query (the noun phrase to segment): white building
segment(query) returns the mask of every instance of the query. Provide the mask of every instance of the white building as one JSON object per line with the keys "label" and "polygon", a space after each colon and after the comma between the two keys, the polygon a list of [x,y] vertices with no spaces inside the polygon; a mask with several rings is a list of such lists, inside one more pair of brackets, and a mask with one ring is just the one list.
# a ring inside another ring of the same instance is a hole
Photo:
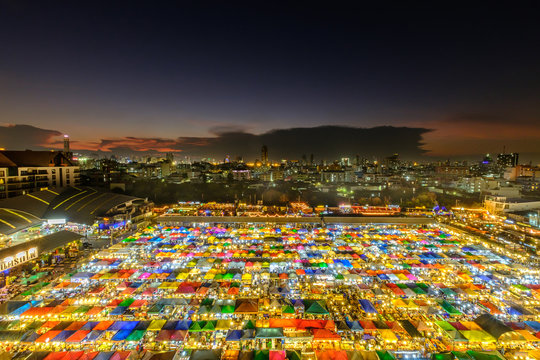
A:
{"label": "white building", "polygon": [[503,197],[491,196],[487,196],[484,201],[484,208],[491,213],[496,214],[514,212],[533,210],[540,209],[540,201],[531,201],[519,198],[515,199]]}
{"label": "white building", "polygon": [[7,198],[26,194],[46,188],[56,188],[70,186],[77,186],[79,183],[79,166],[67,157],[63,152],[57,151],[28,151],[0,151],[0,198]]}

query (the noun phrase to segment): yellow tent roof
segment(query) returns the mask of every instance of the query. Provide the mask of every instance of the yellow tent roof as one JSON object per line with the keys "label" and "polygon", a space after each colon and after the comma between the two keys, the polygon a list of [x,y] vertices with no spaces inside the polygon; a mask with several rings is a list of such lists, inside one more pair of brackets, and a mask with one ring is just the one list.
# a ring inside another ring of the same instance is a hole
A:
{"label": "yellow tent roof", "polygon": [[461,332],[465,338],[466,338],[471,342],[480,342],[491,343],[496,342],[496,339],[484,331],[482,330],[463,330],[459,332]]}
{"label": "yellow tent roof", "polygon": [[165,324],[167,320],[153,320],[147,329],[149,331],[159,331]]}
{"label": "yellow tent roof", "polygon": [[389,342],[397,342],[398,340],[398,339],[392,330],[386,329],[380,329],[378,330],[383,340]]}
{"label": "yellow tent roof", "polygon": [[400,308],[404,308],[408,307],[406,303],[400,298],[398,299],[396,299],[392,300],[393,305],[396,307]]}

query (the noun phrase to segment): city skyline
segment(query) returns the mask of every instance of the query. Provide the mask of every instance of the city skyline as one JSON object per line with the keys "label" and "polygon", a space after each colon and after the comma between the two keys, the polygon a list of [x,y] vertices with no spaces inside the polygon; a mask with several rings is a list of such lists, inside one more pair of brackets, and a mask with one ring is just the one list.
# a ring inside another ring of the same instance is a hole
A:
{"label": "city skyline", "polygon": [[[538,162],[540,137],[536,100],[540,92],[537,67],[540,51],[532,45],[539,34],[533,11],[516,7],[470,7],[465,11],[437,6],[356,7],[350,3],[328,8],[314,4],[309,7],[269,5],[258,8],[215,6],[210,8],[197,4],[97,4],[5,2],[0,17],[0,41],[4,55],[0,61],[0,147],[22,149],[62,148],[62,134],[70,134],[73,150],[179,151],[220,156],[204,145],[219,143],[232,132],[251,139],[302,127],[308,134],[323,125],[370,129],[382,126],[417,129],[404,149],[390,149],[380,157],[396,152],[407,154],[410,145],[416,144],[414,156],[433,158],[460,158],[507,151],[520,152],[522,160]],[[325,148],[337,147],[342,138],[327,138]],[[275,146],[269,152],[270,159],[276,155]],[[360,148],[343,156],[362,153]]]}

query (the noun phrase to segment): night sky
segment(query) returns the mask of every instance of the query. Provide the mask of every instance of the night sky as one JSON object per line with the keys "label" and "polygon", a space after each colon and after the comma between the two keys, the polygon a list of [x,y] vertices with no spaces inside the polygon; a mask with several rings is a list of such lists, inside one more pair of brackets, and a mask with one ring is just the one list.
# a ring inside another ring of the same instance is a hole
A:
{"label": "night sky", "polygon": [[[540,12],[534,2],[471,7],[471,3],[444,7],[438,1],[412,7],[405,3],[391,7],[340,2],[290,4],[274,2],[250,8],[250,3],[166,1],[0,1],[0,147],[15,149],[60,147],[62,133],[69,134],[75,149],[127,152],[132,151],[178,151],[185,155],[257,157],[252,152],[268,141],[270,158],[292,156],[313,152],[319,157],[361,154],[381,157],[396,152],[413,157],[436,158],[480,157],[483,152],[519,151],[523,160],[540,161]],[[250,139],[243,151],[238,139]]]}

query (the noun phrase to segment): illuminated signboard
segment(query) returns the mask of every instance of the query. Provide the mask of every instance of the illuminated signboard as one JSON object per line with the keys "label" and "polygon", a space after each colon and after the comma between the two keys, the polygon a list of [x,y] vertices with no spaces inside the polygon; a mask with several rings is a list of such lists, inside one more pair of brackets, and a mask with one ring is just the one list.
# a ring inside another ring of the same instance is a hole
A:
{"label": "illuminated signboard", "polygon": [[48,225],[61,225],[66,223],[66,219],[51,219],[47,220]]}
{"label": "illuminated signboard", "polygon": [[13,267],[38,257],[38,252],[36,246],[23,251],[18,252],[15,256],[9,256],[3,259],[0,259],[0,271],[2,271]]}

